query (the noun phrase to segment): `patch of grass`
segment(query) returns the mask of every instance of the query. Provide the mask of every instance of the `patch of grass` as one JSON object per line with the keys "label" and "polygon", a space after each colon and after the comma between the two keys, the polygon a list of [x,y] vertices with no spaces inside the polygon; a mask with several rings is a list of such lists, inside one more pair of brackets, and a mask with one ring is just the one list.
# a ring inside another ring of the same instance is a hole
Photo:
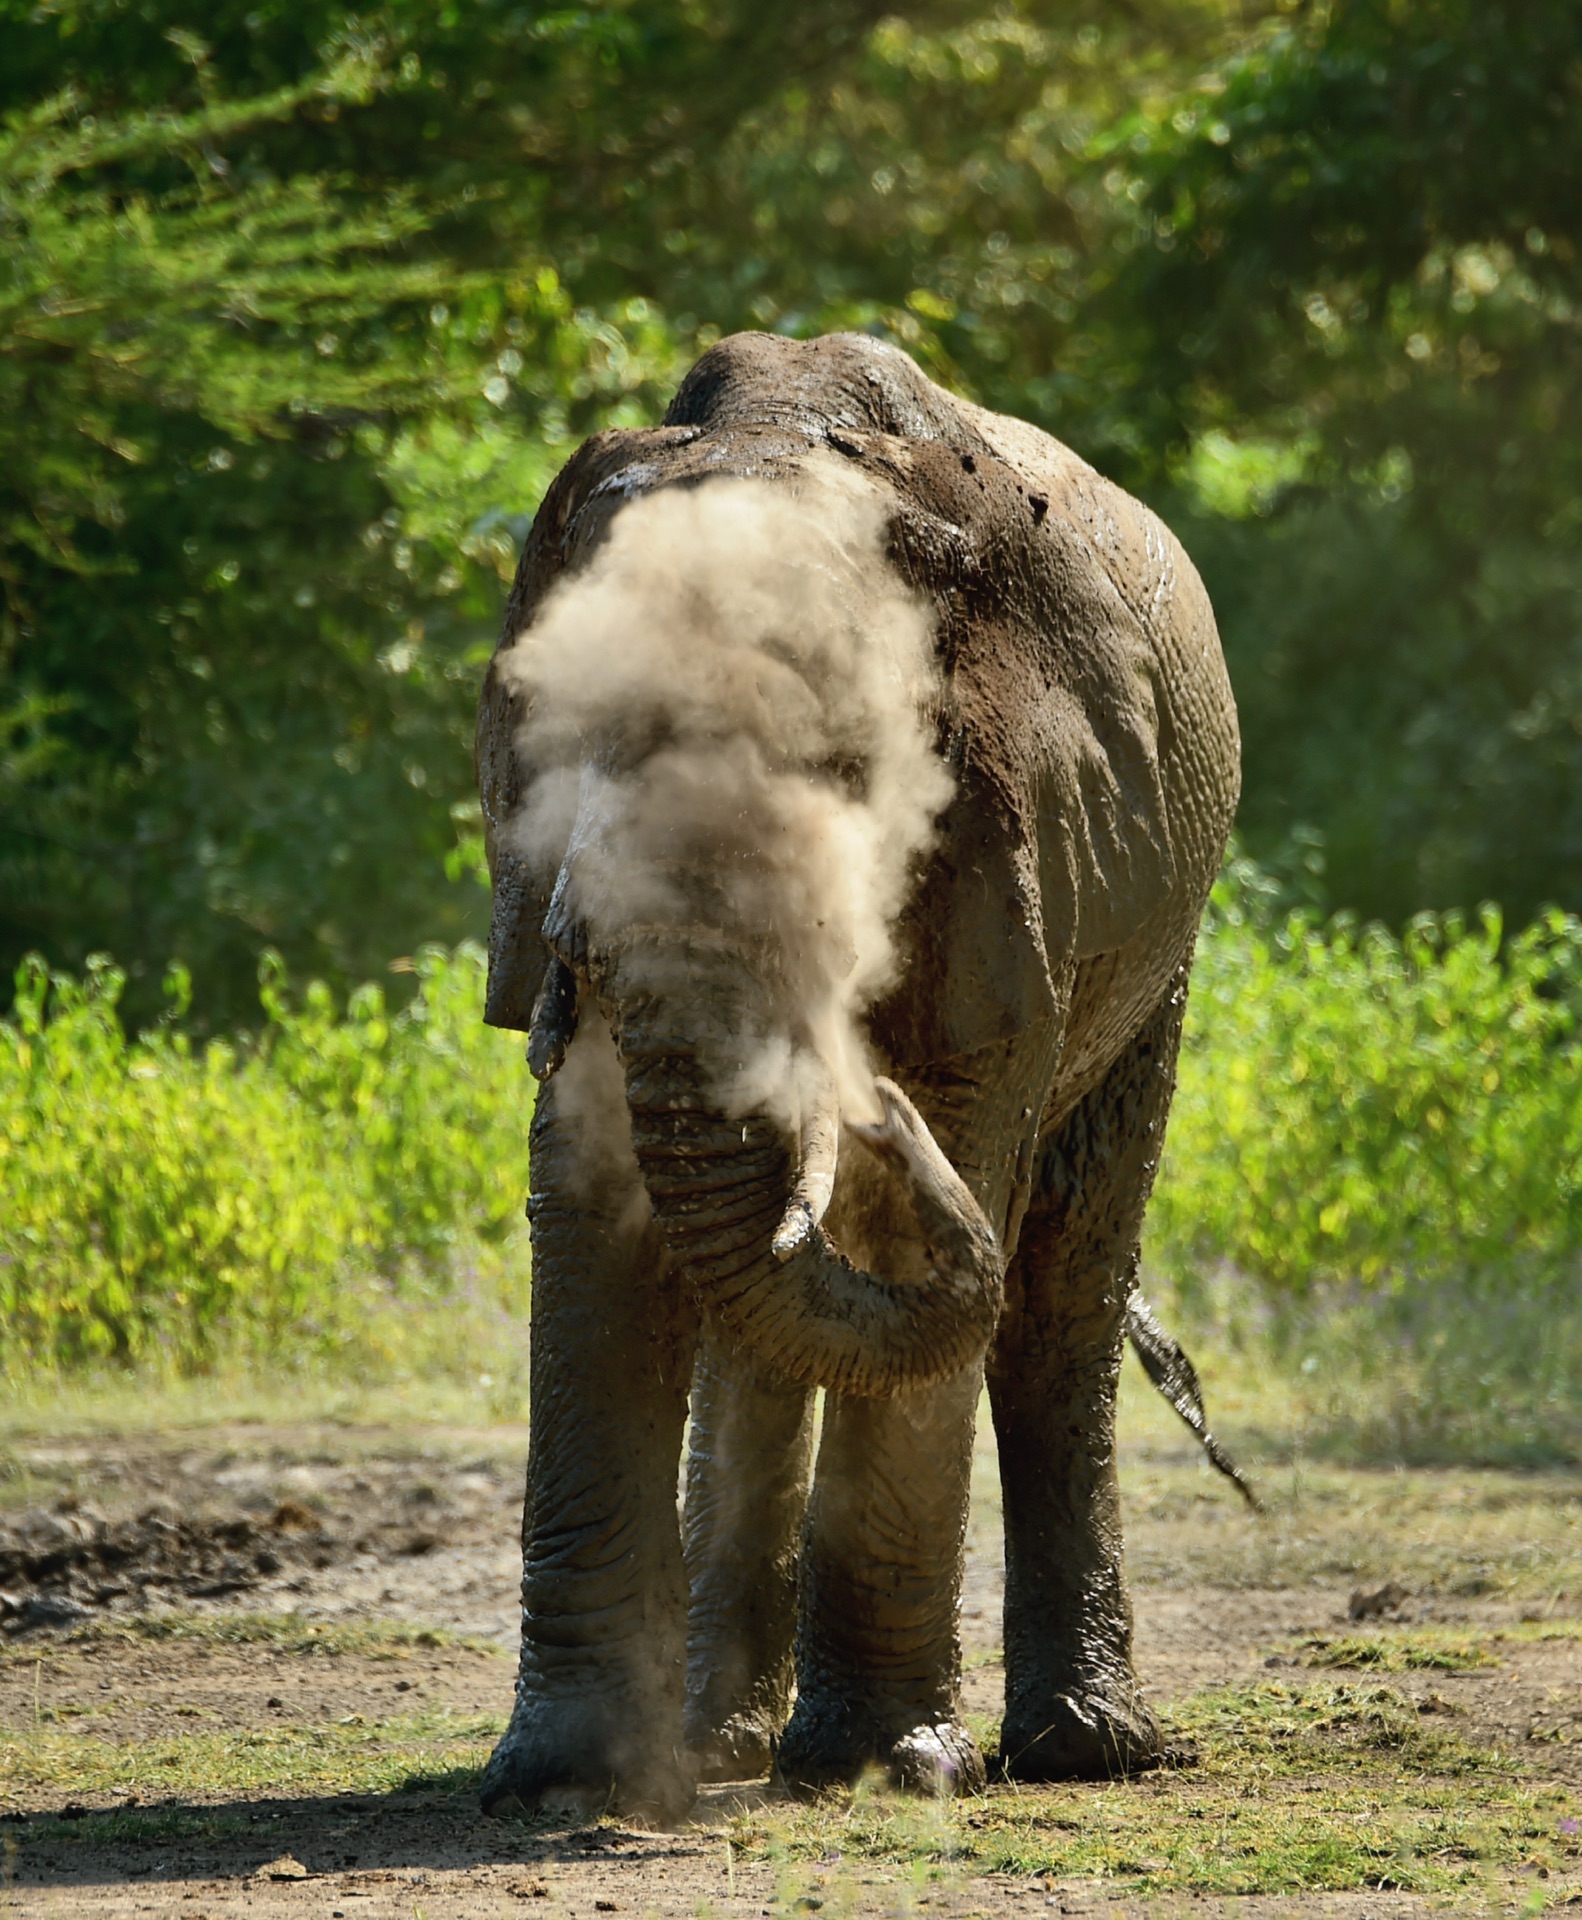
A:
{"label": "patch of grass", "polygon": [[1510,1640],[1529,1643],[1568,1640],[1582,1640],[1582,1620],[1566,1620],[1532,1619],[1499,1630],[1491,1636],[1496,1641]]}
{"label": "patch of grass", "polygon": [[1457,1672],[1498,1666],[1498,1657],[1489,1649],[1486,1638],[1431,1628],[1418,1628],[1407,1631],[1306,1641],[1299,1650],[1306,1665],[1317,1667],[1352,1668],[1395,1672],[1429,1670]]}
{"label": "patch of grass", "polygon": [[24,1789],[69,1791],[73,1796],[135,1793],[144,1799],[174,1796],[222,1799],[247,1794],[364,1793],[427,1790],[463,1791],[476,1780],[490,1746],[504,1728],[503,1718],[429,1710],[367,1722],[356,1716],[331,1724],[296,1724],[234,1732],[202,1732],[123,1744],[52,1728],[48,1723],[0,1731],[0,1776],[12,1796]]}
{"label": "patch of grass", "polygon": [[[1299,1300],[1278,1301],[1249,1276],[1221,1263],[1184,1282],[1167,1271],[1145,1272],[1145,1289],[1169,1327],[1187,1346],[1203,1378],[1211,1424],[1240,1459],[1433,1468],[1471,1466],[1522,1471],[1573,1468],[1582,1454],[1582,1294],[1571,1279],[1561,1288],[1511,1277],[1497,1297],[1448,1279],[1430,1289],[1377,1292],[1334,1286],[1316,1288]],[[1170,1410],[1160,1401],[1160,1419],[1147,1406],[1140,1370],[1128,1365],[1127,1429],[1169,1433]]]}
{"label": "patch of grass", "polygon": [[852,1798],[739,1814],[731,1830],[734,1845],[781,1860],[790,1879],[822,1861],[825,1884],[839,1878],[826,1863],[875,1863],[931,1878],[962,1882],[987,1872],[1101,1879],[1125,1891],[1230,1894],[1397,1888],[1435,1895],[1467,1890],[1489,1875],[1535,1861],[1552,1869],[1582,1860],[1582,1844],[1560,1826],[1572,1809],[1566,1794],[1528,1783],[1516,1762],[1425,1725],[1409,1701],[1385,1686],[1269,1684],[1197,1695],[1172,1714],[1171,1733],[1199,1749],[1196,1767],[1107,1785],[996,1788],[977,1800],[927,1804],[865,1789]]}
{"label": "patch of grass", "polygon": [[75,1812],[70,1816],[35,1816],[24,1829],[27,1843],[80,1844],[86,1840],[96,1845],[121,1844],[134,1846],[210,1840],[253,1831],[252,1816],[215,1807],[184,1805],[173,1801],[153,1807],[132,1806]]}
{"label": "patch of grass", "polygon": [[[350,1429],[382,1431],[385,1453],[420,1447],[424,1427],[507,1428],[520,1424],[525,1434],[529,1329],[525,1313],[527,1270],[524,1252],[516,1276],[524,1311],[509,1319],[473,1309],[478,1302],[437,1290],[423,1297],[409,1290],[396,1310],[401,1330],[400,1357],[375,1364],[364,1355],[331,1359],[290,1349],[267,1363],[218,1361],[210,1371],[190,1375],[152,1364],[87,1368],[68,1373],[42,1369],[28,1377],[0,1378],[0,1505],[14,1507],[53,1487],[24,1456],[29,1443],[222,1431],[245,1437],[247,1428],[328,1428],[333,1446]],[[489,1354],[488,1367],[480,1371],[479,1353]],[[501,1444],[511,1444],[514,1436],[502,1430]],[[524,1458],[525,1443],[512,1446]]]}

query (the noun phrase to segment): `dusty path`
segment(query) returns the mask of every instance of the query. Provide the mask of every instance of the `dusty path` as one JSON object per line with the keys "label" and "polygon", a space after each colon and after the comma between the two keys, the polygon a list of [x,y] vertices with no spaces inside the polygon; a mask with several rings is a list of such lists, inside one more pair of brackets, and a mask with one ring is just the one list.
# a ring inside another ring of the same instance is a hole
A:
{"label": "dusty path", "polygon": [[[533,1913],[552,1920],[611,1912],[755,1917],[778,1911],[1162,1913],[1383,1917],[1429,1910],[1423,1900],[1383,1887],[1330,1895],[1152,1896],[1037,1872],[816,1859],[776,1859],[741,1843],[743,1794],[715,1791],[682,1834],[656,1835],[601,1824],[536,1830],[482,1821],[446,1774],[473,1764],[509,1703],[523,1432],[514,1428],[379,1430],[251,1428],[129,1442],[20,1443],[12,1448],[0,1522],[0,1762],[0,1908],[31,1914],[415,1916]],[[1168,1435],[1132,1446],[1125,1475],[1141,1670],[1163,1708],[1210,1688],[1314,1678],[1360,1634],[1452,1649],[1441,1663],[1378,1677],[1473,1746],[1505,1749],[1582,1816],[1581,1480],[1574,1476],[1279,1472],[1265,1477],[1272,1513],[1254,1519]],[[991,1453],[982,1453],[963,1618],[967,1708],[991,1723],[1000,1712],[998,1514]],[[1489,1883],[1463,1911],[1536,1911],[1582,1893],[1582,1860]],[[1395,1582],[1403,1592],[1383,1624],[1348,1620],[1352,1594]],[[1143,1796],[1175,1791],[1158,1780],[1107,1791]]]}

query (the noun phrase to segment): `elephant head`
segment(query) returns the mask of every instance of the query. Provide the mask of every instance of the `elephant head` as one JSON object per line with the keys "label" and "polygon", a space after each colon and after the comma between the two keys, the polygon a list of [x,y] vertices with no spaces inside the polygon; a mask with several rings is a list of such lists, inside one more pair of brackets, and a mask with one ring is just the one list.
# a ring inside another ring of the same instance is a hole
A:
{"label": "elephant head", "polygon": [[[529,1020],[529,1064],[541,1079],[553,1076],[589,1006],[609,1024],[623,1066],[635,1154],[667,1248],[719,1324],[780,1374],[847,1393],[886,1394],[946,1377],[982,1356],[1002,1304],[1003,1262],[996,1234],[913,1104],[895,1083],[869,1072],[857,1019],[894,970],[893,925],[951,783],[933,747],[938,680],[930,619],[885,558],[882,504],[827,473],[807,454],[775,479],[664,486],[582,501],[601,534],[586,565],[563,581],[500,670],[518,697],[512,753],[521,778],[513,819],[496,856],[497,874],[515,858],[538,877],[519,895],[549,955]],[[882,1277],[844,1259],[821,1224],[834,1191],[844,1128],[900,1175],[928,1257],[906,1242]]]}

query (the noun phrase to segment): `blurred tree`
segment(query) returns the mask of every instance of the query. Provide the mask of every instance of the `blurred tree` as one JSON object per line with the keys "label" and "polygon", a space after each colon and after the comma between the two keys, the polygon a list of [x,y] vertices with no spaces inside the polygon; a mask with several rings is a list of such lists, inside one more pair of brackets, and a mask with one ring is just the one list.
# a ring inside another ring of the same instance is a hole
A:
{"label": "blurred tree", "polygon": [[[356,422],[394,419],[454,387],[455,368],[422,337],[440,286],[432,268],[400,261],[401,242],[422,224],[409,205],[346,210],[316,180],[230,182],[221,153],[226,138],[295,109],[303,95],[290,91],[246,104],[102,121],[59,99],[13,121],[0,148],[0,583],[11,754],[0,769],[4,959],[33,944],[73,961],[89,946],[116,945],[148,976],[175,950],[197,960],[224,1010],[245,992],[261,941],[311,942],[332,962],[364,961],[358,925],[381,895],[406,905],[413,852],[443,853],[416,789],[443,725],[433,701],[379,668],[370,608],[402,612],[416,633],[423,585],[407,581],[374,536],[390,499],[356,441]],[[189,179],[154,195],[128,179],[185,161]],[[314,98],[353,97],[361,79],[345,68],[314,83]],[[383,815],[373,858],[358,827]]]}
{"label": "blurred tree", "polygon": [[1096,303],[1136,392],[1127,465],[1143,485],[1173,482],[1219,513],[1191,530],[1223,616],[1245,722],[1247,840],[1263,852],[1303,820],[1326,828],[1335,898],[1393,919],[1421,907],[1499,898],[1519,921],[1545,900],[1582,905],[1582,195],[1582,11],[1567,0],[1333,0],[1271,27],[1162,109],[1118,121],[1096,146],[1097,161],[1137,209],[1139,238]]}
{"label": "blurred tree", "polygon": [[172,952],[193,965],[199,1010],[225,1020],[251,1007],[256,948],[267,939],[301,967],[346,980],[377,969],[395,948],[479,925],[478,890],[440,865],[470,820],[472,694],[526,519],[559,460],[594,427],[656,418],[682,369],[697,319],[667,320],[636,263],[666,258],[665,189],[724,141],[750,104],[840,64],[881,10],[832,0],[793,11],[648,0],[586,12],[398,3],[360,17],[328,5],[45,4],[0,0],[0,114],[0,476],[0,968],[35,945],[67,965],[107,946],[129,967],[128,1010],[143,1015]]}
{"label": "blurred tree", "polygon": [[[203,1013],[228,1020],[255,1006],[257,950],[267,940],[303,966],[344,979],[379,969],[397,945],[477,927],[478,889],[443,866],[468,818],[472,689],[516,538],[476,510],[478,491],[531,505],[567,435],[596,422],[670,360],[667,335],[628,304],[625,335],[574,308],[553,271],[539,264],[485,278],[425,243],[440,212],[408,191],[229,158],[301,119],[365,108],[391,84],[379,57],[354,50],[287,86],[230,98],[215,85],[205,50],[181,41],[202,81],[199,104],[95,113],[72,91],[13,114],[0,147],[0,965],[35,946],[68,965],[105,946],[128,961],[133,1015],[147,1011],[172,953],[194,965]],[[423,496],[440,470],[443,508]]]}
{"label": "blurred tree", "polygon": [[0,652],[0,965],[31,943],[65,962],[110,945],[147,981],[179,950],[216,1016],[250,1003],[251,953],[266,936],[300,966],[344,976],[468,923],[469,893],[438,870],[467,821],[471,688],[525,519],[567,447],[596,426],[652,419],[696,348],[734,327],[881,330],[963,391],[1044,424],[1168,511],[1205,567],[1221,613],[1247,729],[1247,837],[1265,855],[1305,822],[1327,834],[1334,896],[1391,917],[1488,892],[1522,915],[1541,897],[1582,902],[1575,201],[1582,18],[1570,5],[1368,0],[937,0],[895,12],[863,0],[767,8],[739,0],[616,0],[589,10],[401,0],[354,14],[327,2],[0,0],[0,108],[12,130],[0,164],[1,578],[10,622]]}
{"label": "blurred tree", "polygon": [[1398,922],[1420,908],[1499,898],[1517,925],[1546,900],[1582,904],[1582,339],[1582,199],[1582,11],[1563,0],[1484,5],[1468,0],[1348,0],[1242,7],[1001,6],[942,24],[890,18],[823,95],[782,94],[744,124],[670,264],[670,303],[802,332],[845,323],[881,327],[974,397],[1042,423],[1167,512],[1209,576],[1242,706],[1247,757],[1243,833],[1266,860],[1311,826],[1326,840],[1330,898]]}

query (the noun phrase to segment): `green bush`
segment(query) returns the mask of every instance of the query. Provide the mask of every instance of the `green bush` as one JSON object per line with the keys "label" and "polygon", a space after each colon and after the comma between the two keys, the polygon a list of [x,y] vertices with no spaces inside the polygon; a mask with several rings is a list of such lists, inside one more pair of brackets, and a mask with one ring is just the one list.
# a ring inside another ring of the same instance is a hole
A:
{"label": "green bush", "polygon": [[[128,1040],[115,1014],[124,976],[101,958],[81,983],[30,960],[19,971],[15,1009],[0,1029],[0,1323],[8,1356],[36,1367],[123,1359],[192,1367],[221,1353],[266,1352],[292,1359],[352,1348],[398,1343],[401,1300],[465,1285],[478,1247],[506,1236],[521,1214],[531,1087],[514,1044],[480,1025],[483,956],[467,945],[450,952],[431,947],[412,961],[420,989],[410,1006],[392,1015],[378,986],[359,988],[341,1013],[318,982],[294,1005],[276,955],[261,964],[262,1030],[256,1038],[195,1044],[180,1027],[190,988],[180,968],[167,978],[168,1015],[155,1029]],[[525,1249],[495,1277],[509,1292],[513,1265],[525,1313]]]}
{"label": "green bush", "polygon": [[1237,1349],[1233,1372],[1274,1386],[1285,1437],[1354,1457],[1528,1463],[1582,1459],[1582,1318],[1576,1287],[1582,1226],[1582,923],[1552,912],[1507,943],[1492,908],[1471,925],[1454,915],[1418,917],[1400,937],[1340,916],[1320,926],[1308,913],[1275,911],[1273,882],[1247,863],[1233,860],[1216,890],[1200,943],[1176,1098],[1145,1250],[1155,1281],[1209,1352]]}
{"label": "green bush", "polygon": [[[1355,1453],[1515,1459],[1582,1457],[1582,1316],[1573,1304],[1582,1228],[1582,924],[1556,913],[1503,945],[1497,917],[1419,919],[1402,935],[1276,908],[1274,881],[1236,860],[1217,886],[1200,945],[1177,1097],[1147,1244],[1148,1263],[1216,1347],[1240,1340],[1244,1371],[1269,1368],[1309,1432]],[[465,946],[417,956],[418,996],[394,1014],[377,986],[360,988],[341,1009],[322,984],[292,996],[274,955],[261,968],[262,1027],[255,1037],[200,1043],[183,1030],[188,985],[173,969],[164,1021],[128,1040],[116,1015],[122,975],[102,960],[79,982],[28,963],[0,1039],[0,1349],[11,1375],[127,1361],[190,1373],[245,1356],[371,1373],[476,1376],[481,1352],[515,1410],[528,1257],[520,1221],[532,1087],[514,1039],[480,1025],[483,955]]]}
{"label": "green bush", "polygon": [[1454,915],[1417,917],[1401,936],[1339,916],[1321,927],[1303,912],[1271,913],[1268,880],[1238,860],[1217,885],[1203,933],[1164,1168],[1150,1220],[1154,1260],[1180,1274],[1228,1261],[1277,1296],[1297,1296],[1337,1282],[1399,1292],[1453,1279],[1505,1286],[1515,1274],[1572,1277],[1582,1233],[1582,921],[1552,911],[1504,946],[1499,915],[1487,907],[1474,925]]}

